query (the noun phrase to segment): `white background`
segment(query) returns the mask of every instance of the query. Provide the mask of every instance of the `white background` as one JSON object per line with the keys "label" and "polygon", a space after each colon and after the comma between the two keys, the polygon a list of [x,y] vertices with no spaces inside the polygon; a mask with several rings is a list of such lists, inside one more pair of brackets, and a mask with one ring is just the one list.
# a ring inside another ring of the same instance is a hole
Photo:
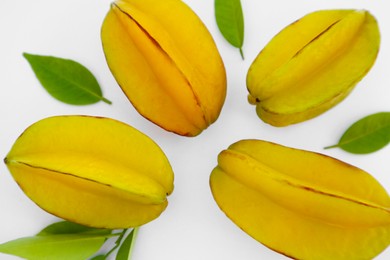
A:
{"label": "white background", "polygon": [[[219,119],[199,136],[194,138],[181,137],[164,131],[137,114],[116,83],[105,62],[100,40],[100,26],[112,0],[55,1],[51,0],[0,1],[0,157],[4,158],[18,136],[31,124],[48,116],[68,114],[85,114],[111,117],[130,124],[148,135],[158,143],[169,158],[175,173],[175,191],[169,198],[169,207],[159,218],[141,228],[136,243],[132,260],[230,260],[287,259],[268,249],[247,235],[231,222],[219,209],[213,199],[208,184],[209,175],[216,163],[217,154],[232,143],[244,138],[256,138],[275,142],[285,145],[324,153],[350,163],[369,172],[390,192],[390,168],[389,164],[390,146],[370,155],[352,155],[337,149],[323,150],[324,146],[334,144],[349,125],[368,114],[390,110],[390,19],[387,1],[372,0],[368,1],[350,0],[276,0],[270,1],[242,0],[245,22],[244,62],[237,51],[223,39],[216,26],[213,1],[185,0],[187,4],[199,15],[209,29],[215,40],[225,63],[228,77],[228,91],[226,101]],[[381,50],[374,66],[367,76],[360,82],[350,96],[340,104],[319,117],[303,123],[283,128],[276,128],[263,123],[256,115],[255,108],[247,103],[245,79],[248,68],[257,54],[272,37],[285,26],[311,11],[334,8],[368,9],[378,19],[382,35]],[[63,104],[51,98],[40,85],[27,62],[22,56],[23,52],[74,59],[89,68],[99,81],[105,96],[114,103],[110,106],[104,103],[86,106],[74,106]],[[13,180],[4,164],[0,162],[0,243],[21,237],[33,235],[45,226],[58,220],[42,210],[27,198]],[[390,259],[390,248],[381,254],[377,259]],[[13,259],[5,255],[0,255],[0,259]]]}

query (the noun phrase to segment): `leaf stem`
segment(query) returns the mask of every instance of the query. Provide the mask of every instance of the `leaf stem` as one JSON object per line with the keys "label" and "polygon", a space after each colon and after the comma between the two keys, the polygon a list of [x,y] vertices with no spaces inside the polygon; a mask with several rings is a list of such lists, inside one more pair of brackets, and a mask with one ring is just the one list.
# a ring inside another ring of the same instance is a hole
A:
{"label": "leaf stem", "polygon": [[337,144],[333,145],[329,146],[323,148],[325,149],[329,149],[339,147],[339,145]]}
{"label": "leaf stem", "polygon": [[129,252],[129,260],[131,259],[132,253],[134,246],[137,234],[138,234],[139,227],[135,227],[132,231],[133,232],[133,236],[130,247]]}
{"label": "leaf stem", "polygon": [[106,253],[105,258],[107,259],[109,255],[119,247],[128,229],[123,229],[121,233],[120,232],[119,236],[115,242],[115,246],[112,248],[111,249],[111,250]]}
{"label": "leaf stem", "polygon": [[101,99],[102,101],[110,105],[112,104],[112,102],[104,97],[102,95]]}
{"label": "leaf stem", "polygon": [[244,57],[244,54],[242,48],[239,48],[240,56],[241,54],[242,60],[246,59]]}

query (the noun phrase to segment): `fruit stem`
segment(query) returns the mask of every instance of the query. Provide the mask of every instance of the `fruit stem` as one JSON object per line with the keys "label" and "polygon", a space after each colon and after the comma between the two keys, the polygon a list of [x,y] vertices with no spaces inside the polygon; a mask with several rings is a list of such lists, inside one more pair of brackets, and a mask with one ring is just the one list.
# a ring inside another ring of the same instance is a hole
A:
{"label": "fruit stem", "polygon": [[258,99],[254,97],[250,94],[248,94],[248,98],[247,96],[248,102],[252,105],[258,105],[256,104],[260,102]]}

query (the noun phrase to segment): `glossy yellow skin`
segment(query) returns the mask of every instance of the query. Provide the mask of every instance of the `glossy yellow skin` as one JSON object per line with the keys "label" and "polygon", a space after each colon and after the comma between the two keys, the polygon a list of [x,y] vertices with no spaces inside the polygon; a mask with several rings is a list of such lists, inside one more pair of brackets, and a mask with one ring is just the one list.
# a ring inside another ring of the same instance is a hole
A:
{"label": "glossy yellow skin", "polygon": [[258,55],[250,67],[247,76],[247,87],[249,92],[248,101],[255,105],[258,116],[265,122],[275,126],[284,126],[304,121],[315,117],[329,109],[343,100],[372,67],[376,59],[380,44],[380,34],[377,22],[369,12],[362,10],[325,10],[311,13],[286,27],[271,40]]}
{"label": "glossy yellow skin", "polygon": [[273,143],[257,140],[241,140],[219,154],[218,165],[212,172],[210,179],[211,190],[220,209],[237,225],[255,239],[274,250],[295,259],[346,259],[372,259],[390,244],[390,198],[384,189],[372,176],[360,169],[325,155],[286,147]]}
{"label": "glossy yellow skin", "polygon": [[167,197],[173,190],[173,181],[174,177],[170,164],[161,149],[148,137],[137,130],[121,122],[107,118],[83,116],[59,116],[43,119],[30,126],[16,141],[4,161],[15,180],[30,199],[43,209],[61,218],[88,226],[114,229],[139,226],[158,217],[167,206]]}
{"label": "glossy yellow skin", "polygon": [[222,60],[210,33],[198,17],[186,4],[179,0],[120,0],[114,2],[103,23],[101,33],[103,47],[107,62],[115,78],[130,101],[141,115],[163,128],[184,136],[196,136],[216,120],[220,114],[226,95],[226,77],[225,70]]}

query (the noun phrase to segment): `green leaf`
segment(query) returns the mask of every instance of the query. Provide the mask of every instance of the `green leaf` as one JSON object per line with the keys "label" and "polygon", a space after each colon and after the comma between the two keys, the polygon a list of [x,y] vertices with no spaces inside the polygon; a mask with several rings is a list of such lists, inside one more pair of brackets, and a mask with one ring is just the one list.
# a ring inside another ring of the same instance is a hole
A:
{"label": "green leaf", "polygon": [[80,233],[87,234],[109,234],[113,231],[111,230],[94,228],[85,226],[71,222],[65,221],[59,221],[61,222],[54,223],[48,226],[42,230],[36,235],[39,236],[54,235],[63,234],[82,234]]}
{"label": "green leaf", "polygon": [[112,235],[112,230],[92,228],[66,221],[60,221],[46,227],[35,236],[17,239],[0,245],[0,252],[14,255],[29,259],[86,259],[98,251],[107,239],[116,235]]}
{"label": "green leaf", "polygon": [[325,149],[331,148],[338,147],[348,152],[358,154],[365,154],[377,151],[387,145],[390,141],[390,112],[382,112],[374,114],[365,117],[359,120],[350,126],[345,132],[339,140],[338,144],[331,146],[325,147]]}
{"label": "green leaf", "polygon": [[84,260],[96,253],[104,243],[108,237],[113,235],[101,234],[79,234],[74,234],[44,235],[21,238],[1,244],[0,245],[0,252],[13,255],[32,260],[52,259],[61,260],[66,260],[70,259],[75,260]]}
{"label": "green leaf", "polygon": [[215,0],[215,15],[217,24],[219,29],[224,37],[229,43],[235,47],[238,47],[243,60],[244,57],[242,49],[244,38],[244,21],[242,9],[240,0]]}
{"label": "green leaf", "polygon": [[36,76],[42,85],[47,91],[49,94],[58,100],[68,104],[77,105],[83,105],[92,104],[101,101],[111,104],[111,102],[102,96],[102,91],[96,79],[91,72],[79,63],[72,60],[48,56],[35,55],[26,53],[22,53],[30,64]]}
{"label": "green leaf", "polygon": [[131,255],[135,240],[136,235],[138,231],[138,228],[134,228],[129,234],[123,242],[118,251],[116,256],[116,260],[126,260],[130,259]]}

